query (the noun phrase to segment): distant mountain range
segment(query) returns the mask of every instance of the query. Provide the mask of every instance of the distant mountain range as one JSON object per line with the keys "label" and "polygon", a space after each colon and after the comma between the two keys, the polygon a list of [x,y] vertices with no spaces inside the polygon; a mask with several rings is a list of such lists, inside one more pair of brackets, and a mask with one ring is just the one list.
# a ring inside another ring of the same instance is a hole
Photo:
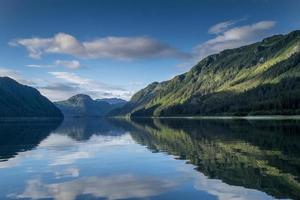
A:
{"label": "distant mountain range", "polygon": [[104,98],[100,99],[96,99],[96,101],[101,102],[106,102],[112,105],[123,105],[127,103],[127,101],[119,98]]}
{"label": "distant mountain range", "polygon": [[63,118],[63,116],[68,117],[102,117],[112,110],[121,107],[128,102],[118,98],[109,98],[99,99],[93,100],[89,95],[79,94],[74,96],[65,101],[61,101],[53,103],[45,97],[41,95],[39,91],[31,87],[21,84],[10,78],[6,77],[0,77],[0,118],[36,117]]}
{"label": "distant mountain range", "polygon": [[14,80],[10,78],[6,77],[0,77],[0,118],[7,118],[14,117],[12,118],[21,117],[49,117],[62,118],[63,116],[60,110],[50,101],[45,97],[41,95],[39,91],[31,87],[20,84]]}
{"label": "distant mountain range", "polygon": [[78,95],[73,96],[67,100],[63,101],[55,102],[55,105],[61,110],[65,117],[102,117],[106,115],[107,113],[116,108],[118,108],[122,106],[126,103],[126,101],[121,99],[116,98],[106,99],[99,99],[93,100],[90,96],[82,94],[78,94]]}
{"label": "distant mountain range", "polygon": [[203,59],[188,72],[175,77],[173,79],[159,83],[155,82],[149,85],[135,94],[129,102],[123,107],[112,111],[109,115],[118,116],[148,117],[151,116],[184,116],[207,115],[247,115],[292,114],[300,114],[300,30],[284,35],[275,35],[253,44],[234,49],[225,50],[217,54],[211,55]]}

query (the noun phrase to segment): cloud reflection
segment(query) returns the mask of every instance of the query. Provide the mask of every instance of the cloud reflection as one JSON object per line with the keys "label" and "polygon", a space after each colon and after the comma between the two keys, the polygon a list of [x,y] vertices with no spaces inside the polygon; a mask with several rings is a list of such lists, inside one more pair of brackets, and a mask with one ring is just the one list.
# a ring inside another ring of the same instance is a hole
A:
{"label": "cloud reflection", "polygon": [[69,167],[65,169],[61,172],[60,171],[56,171],[54,172],[55,176],[56,180],[57,179],[68,177],[78,177],[80,173],[80,169],[75,167]]}
{"label": "cloud reflection", "polygon": [[231,185],[225,183],[220,180],[216,179],[211,179],[206,176],[205,175],[194,170],[192,170],[196,167],[192,165],[185,165],[187,166],[177,168],[177,172],[178,170],[182,175],[185,174],[186,178],[193,179],[194,179],[194,188],[197,190],[206,192],[214,196],[219,200],[255,200],[268,200],[275,199],[263,192],[256,190],[252,189],[248,189],[244,187]]}
{"label": "cloud reflection", "polygon": [[[134,143],[130,135],[126,134],[119,136],[113,136],[93,135],[91,138],[84,142],[79,142],[72,140],[69,136],[56,134],[51,134],[48,138],[41,142],[40,147],[46,148],[51,150],[51,155],[53,155],[53,159],[50,160],[50,165],[65,165],[74,163],[80,159],[86,159],[94,157],[97,154],[106,150],[107,148],[110,152],[114,148]],[[70,147],[67,150],[66,147]]]}
{"label": "cloud reflection", "polygon": [[19,166],[21,163],[27,159],[43,160],[47,157],[47,162],[52,166],[72,164],[81,159],[85,159],[92,158],[98,154],[96,153],[102,152],[106,150],[111,150],[118,147],[126,145],[133,144],[134,142],[129,134],[125,134],[120,136],[115,136],[93,135],[87,140],[83,142],[78,142],[67,135],[63,135],[58,133],[53,133],[40,143],[36,149],[24,152],[19,152],[16,156],[11,158],[6,161],[0,162],[0,168],[10,168]]}
{"label": "cloud reflection", "polygon": [[160,179],[153,177],[143,177],[129,174],[125,175],[116,176],[116,175],[104,177],[96,177],[96,176],[81,178],[74,180],[66,182],[50,184],[44,184],[40,179],[35,179],[28,181],[25,191],[19,195],[11,195],[11,197],[16,198],[26,198],[35,199],[52,198],[56,200],[73,200],[77,197],[81,195],[91,195],[98,198],[104,198],[112,200],[134,198],[144,198],[158,195],[172,189],[177,185],[175,181]]}

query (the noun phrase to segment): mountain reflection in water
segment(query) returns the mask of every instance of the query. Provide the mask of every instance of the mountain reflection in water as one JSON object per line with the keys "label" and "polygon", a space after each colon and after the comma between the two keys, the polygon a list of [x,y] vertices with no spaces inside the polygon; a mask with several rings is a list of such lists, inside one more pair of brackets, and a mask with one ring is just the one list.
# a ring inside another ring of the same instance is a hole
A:
{"label": "mountain reflection in water", "polygon": [[136,119],[132,120],[114,119],[67,119],[60,124],[52,121],[36,122],[0,122],[0,199],[49,199],[64,200],[87,199],[185,199],[264,199],[283,198],[300,199],[299,175],[300,171],[300,126],[298,120],[203,120],[181,119]]}

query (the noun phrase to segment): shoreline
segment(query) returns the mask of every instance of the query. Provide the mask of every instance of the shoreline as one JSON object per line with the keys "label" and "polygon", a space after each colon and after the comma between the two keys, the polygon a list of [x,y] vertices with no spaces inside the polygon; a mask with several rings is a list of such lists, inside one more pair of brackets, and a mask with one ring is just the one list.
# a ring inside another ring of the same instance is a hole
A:
{"label": "shoreline", "polygon": [[64,119],[64,117],[61,118],[57,117],[6,117],[8,118],[4,117],[1,117],[0,120],[0,122],[7,121],[5,122],[9,121],[13,122],[14,121],[63,121]]}
{"label": "shoreline", "polygon": [[[255,120],[289,120],[291,119],[296,120],[300,120],[300,115],[293,115],[289,116],[285,115],[273,115],[275,116],[269,115],[262,115],[260,116],[196,116],[178,117],[157,117],[159,118],[171,118],[175,119],[177,118],[194,119],[230,119],[230,120],[234,119],[238,119]],[[152,117],[155,118],[157,118],[156,117]]]}
{"label": "shoreline", "polygon": [[260,115],[258,116],[177,116],[159,117],[133,117],[125,116],[107,117],[110,118],[114,118],[133,119],[144,119],[142,118],[149,119],[192,119],[222,119],[231,120],[235,119],[254,120],[300,120],[300,115]]}
{"label": "shoreline", "polygon": [[117,119],[200,119],[215,120],[219,119],[226,120],[300,120],[300,115],[261,115],[259,116],[182,116],[152,117],[137,117],[123,116],[91,117],[65,117],[61,118],[51,117],[16,117],[0,118],[0,122],[3,121],[54,121],[61,121],[69,119],[86,119],[93,118],[91,119],[103,118],[110,119],[108,118]]}

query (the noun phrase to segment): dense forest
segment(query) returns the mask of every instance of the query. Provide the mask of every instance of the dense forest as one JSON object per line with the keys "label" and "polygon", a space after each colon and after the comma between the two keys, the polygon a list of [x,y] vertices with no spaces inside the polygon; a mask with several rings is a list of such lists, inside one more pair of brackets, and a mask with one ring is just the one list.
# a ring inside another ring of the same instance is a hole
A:
{"label": "dense forest", "polygon": [[289,115],[300,114],[300,31],[294,31],[286,35],[276,35],[265,39],[260,42],[234,49],[225,50],[217,54],[211,55],[203,59],[188,72],[181,75],[177,76],[171,80],[159,83],[155,82],[149,85],[135,94],[130,101],[123,108],[112,111],[110,115],[122,116],[127,115],[135,117],[156,116],[183,116],[206,115],[270,115],[277,114]]}

